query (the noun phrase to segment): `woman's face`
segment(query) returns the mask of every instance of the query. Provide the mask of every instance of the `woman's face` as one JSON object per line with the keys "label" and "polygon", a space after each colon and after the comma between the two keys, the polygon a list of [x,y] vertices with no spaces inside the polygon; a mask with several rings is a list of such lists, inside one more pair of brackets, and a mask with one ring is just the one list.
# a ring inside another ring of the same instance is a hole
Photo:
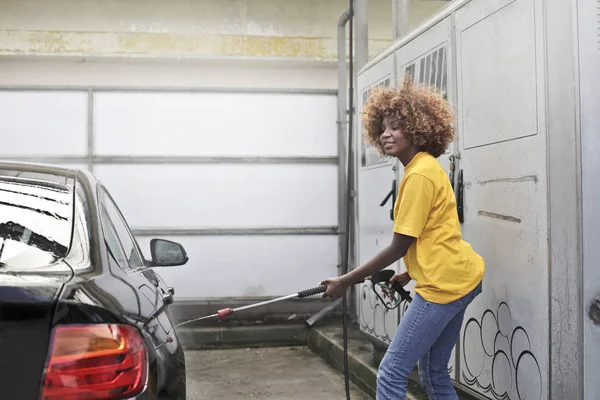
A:
{"label": "woman's face", "polygon": [[383,121],[384,132],[380,136],[379,140],[386,154],[387,155],[393,157],[400,157],[412,148],[412,144],[402,133],[399,123],[396,121],[391,121],[387,116]]}

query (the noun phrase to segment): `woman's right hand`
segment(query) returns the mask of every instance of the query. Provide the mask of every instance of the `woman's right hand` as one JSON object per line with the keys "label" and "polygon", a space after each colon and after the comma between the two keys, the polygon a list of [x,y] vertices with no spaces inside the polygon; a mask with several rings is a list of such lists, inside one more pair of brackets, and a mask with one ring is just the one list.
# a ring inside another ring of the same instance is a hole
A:
{"label": "woman's right hand", "polygon": [[398,273],[393,275],[389,282],[389,287],[391,287],[394,283],[398,283],[403,287],[407,285],[410,281],[412,279],[408,273],[409,272],[403,272],[405,273],[398,274]]}
{"label": "woman's right hand", "polygon": [[403,272],[405,273],[398,274],[394,274],[388,283],[388,288],[390,289],[382,289],[385,295],[391,299],[393,299],[393,295],[392,294],[391,289],[394,284],[394,283],[398,283],[403,287],[407,285],[410,281],[412,279],[408,273],[409,272]]}

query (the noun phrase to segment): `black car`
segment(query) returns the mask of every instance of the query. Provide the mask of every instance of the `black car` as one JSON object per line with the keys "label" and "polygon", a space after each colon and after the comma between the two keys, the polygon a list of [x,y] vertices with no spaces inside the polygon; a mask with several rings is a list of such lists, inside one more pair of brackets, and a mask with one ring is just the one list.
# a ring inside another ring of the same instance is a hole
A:
{"label": "black car", "polygon": [[185,358],[169,308],[175,293],[151,267],[183,265],[189,260],[183,247],[171,241],[156,239],[151,240],[151,262],[145,259],[125,219],[106,188],[90,172],[36,164],[0,162],[0,399],[22,400],[119,399],[186,399]]}

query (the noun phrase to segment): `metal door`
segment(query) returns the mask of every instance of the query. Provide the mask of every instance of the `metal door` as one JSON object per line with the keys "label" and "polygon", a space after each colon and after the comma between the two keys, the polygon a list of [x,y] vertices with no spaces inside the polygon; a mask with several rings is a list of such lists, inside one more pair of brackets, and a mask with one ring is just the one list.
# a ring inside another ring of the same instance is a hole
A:
{"label": "metal door", "polygon": [[461,157],[457,173],[462,173],[464,184],[460,188],[464,195],[457,204],[464,207],[463,236],[486,261],[483,293],[467,309],[460,340],[459,382],[489,399],[546,399],[548,395],[549,326],[547,216],[547,184],[544,80],[543,35],[542,6],[539,0],[470,1],[454,13],[457,68],[457,107]]}
{"label": "metal door", "polygon": [[582,199],[583,259],[583,338],[584,400],[600,398],[600,325],[600,247],[597,242],[600,237],[600,211],[598,204],[600,197],[600,159],[598,155],[600,150],[600,124],[598,118],[600,114],[600,80],[598,76],[598,67],[600,63],[600,0],[581,0],[579,4],[579,51],[581,119]]}
{"label": "metal door", "polygon": [[[369,260],[390,243],[393,232],[393,222],[390,216],[397,186],[396,179],[397,160],[380,156],[375,149],[364,140],[364,132],[359,118],[356,125],[357,129],[359,148],[358,179],[358,252],[357,256],[359,265]],[[378,341],[389,344],[395,332],[399,321],[397,313],[386,308],[380,303],[368,284],[362,284],[357,291],[358,320],[360,325],[360,329]],[[358,106],[356,110],[360,111],[367,98],[369,89],[377,85],[393,85],[393,55],[390,55],[358,76]],[[390,193],[394,195],[388,197]],[[387,197],[387,201],[382,204]]]}
{"label": "metal door", "polygon": [[[399,78],[409,74],[414,82],[431,87],[442,92],[451,103],[455,104],[452,75],[453,70],[451,23],[449,16],[399,49],[395,52],[396,62],[396,74]],[[457,142],[450,145],[445,154],[441,155],[438,160],[454,183],[457,177],[450,173],[450,161],[455,157]],[[452,353],[448,368],[451,378],[456,379],[456,346]],[[400,308],[399,317],[401,319],[408,305]],[[402,179],[403,171],[400,167],[398,173],[398,183]],[[413,291],[415,283],[414,281],[407,286],[407,290]],[[401,270],[406,271],[403,263],[401,263]]]}

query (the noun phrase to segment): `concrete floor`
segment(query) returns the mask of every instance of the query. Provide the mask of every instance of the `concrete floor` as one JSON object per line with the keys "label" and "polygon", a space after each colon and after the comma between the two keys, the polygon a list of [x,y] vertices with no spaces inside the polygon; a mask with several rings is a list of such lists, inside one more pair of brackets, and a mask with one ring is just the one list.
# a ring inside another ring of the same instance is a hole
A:
{"label": "concrete floor", "polygon": [[[233,400],[253,398],[260,399],[302,400],[339,400],[345,398],[344,376],[332,368],[317,355],[305,347],[276,347],[268,348],[234,349],[195,351],[186,351],[187,377],[187,398],[195,400],[208,400],[224,398]],[[370,400],[371,398],[351,383],[351,399],[356,400]]]}

